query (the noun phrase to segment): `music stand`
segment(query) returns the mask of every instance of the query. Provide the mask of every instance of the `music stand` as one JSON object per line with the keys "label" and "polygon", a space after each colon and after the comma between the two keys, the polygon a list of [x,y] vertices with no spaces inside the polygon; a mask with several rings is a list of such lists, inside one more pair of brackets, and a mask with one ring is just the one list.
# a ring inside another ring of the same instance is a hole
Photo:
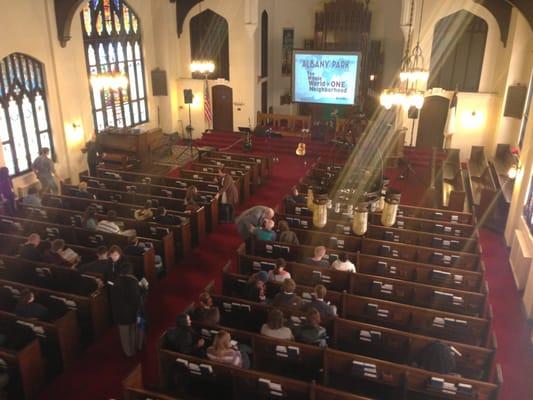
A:
{"label": "music stand", "polygon": [[244,139],[243,148],[246,151],[250,151],[252,150],[252,146],[251,137],[252,132],[251,128],[247,127],[238,127],[238,131],[244,135]]}

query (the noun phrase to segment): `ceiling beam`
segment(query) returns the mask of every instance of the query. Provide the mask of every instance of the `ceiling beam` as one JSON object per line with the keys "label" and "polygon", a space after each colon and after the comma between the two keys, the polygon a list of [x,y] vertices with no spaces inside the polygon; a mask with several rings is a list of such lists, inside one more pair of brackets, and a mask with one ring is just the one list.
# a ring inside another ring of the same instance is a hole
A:
{"label": "ceiling beam", "polygon": [[512,6],[504,0],[473,0],[477,3],[483,6],[493,15],[497,22],[500,30],[500,38],[505,48],[508,36],[512,10]]}
{"label": "ceiling beam", "polygon": [[174,3],[175,1],[176,5],[177,32],[179,38],[183,32],[183,26],[187,15],[192,8],[199,3],[204,0],[169,0]]}
{"label": "ceiling beam", "polygon": [[74,16],[80,5],[81,5],[87,0],[54,0],[55,13],[56,17],[56,21],[58,36],[59,41],[62,47],[66,47],[67,42],[71,39],[70,33],[72,20]]}
{"label": "ceiling beam", "polygon": [[507,0],[507,2],[511,4],[519,10],[523,15],[529,23],[530,26],[533,31],[533,1],[531,0]]}

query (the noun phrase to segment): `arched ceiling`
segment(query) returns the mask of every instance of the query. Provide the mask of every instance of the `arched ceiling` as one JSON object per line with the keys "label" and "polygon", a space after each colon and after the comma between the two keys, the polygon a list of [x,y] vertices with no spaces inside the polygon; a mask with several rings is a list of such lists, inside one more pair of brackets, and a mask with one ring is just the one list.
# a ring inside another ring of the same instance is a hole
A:
{"label": "arched ceiling", "polygon": [[[504,44],[506,43],[509,27],[512,6],[516,7],[525,17],[533,31],[533,0],[474,0],[488,9],[495,17],[500,27],[501,37]],[[78,9],[86,0],[54,0],[58,38],[63,48],[70,39],[71,22]],[[177,27],[177,33],[179,37],[183,30],[183,24],[188,13],[194,6],[204,0],[170,0],[171,3],[176,3]]]}

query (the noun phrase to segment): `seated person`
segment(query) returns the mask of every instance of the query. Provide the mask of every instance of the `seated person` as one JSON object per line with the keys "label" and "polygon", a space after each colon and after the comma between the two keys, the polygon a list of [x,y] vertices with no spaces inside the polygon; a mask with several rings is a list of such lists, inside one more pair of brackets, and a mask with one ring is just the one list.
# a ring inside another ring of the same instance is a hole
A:
{"label": "seated person", "polygon": [[20,254],[20,257],[27,260],[37,262],[42,261],[42,255],[39,248],[41,241],[39,234],[35,233],[30,234],[26,242],[22,247]]}
{"label": "seated person", "polygon": [[204,340],[191,326],[191,320],[189,315],[184,313],[177,316],[176,321],[176,326],[166,331],[164,338],[164,347],[173,351],[198,357],[205,357]]}
{"label": "seated person", "polygon": [[420,353],[417,359],[414,363],[415,366],[429,371],[441,374],[457,375],[455,372],[456,366],[455,353],[450,346],[437,340],[425,346]]}
{"label": "seated person", "polygon": [[110,233],[119,234],[130,237],[136,236],[136,231],[133,229],[122,230],[118,224],[116,211],[112,210],[109,210],[105,219],[100,220],[97,225],[97,230],[103,232]]}
{"label": "seated person", "polygon": [[20,294],[17,304],[13,312],[18,316],[26,318],[32,318],[44,320],[48,317],[49,313],[48,309],[43,305],[35,302],[35,297],[33,293],[28,289],[23,289]]}
{"label": "seated person", "polygon": [[202,292],[199,298],[199,304],[196,306],[192,315],[192,319],[199,322],[204,323],[215,325],[219,323],[220,317],[219,309],[213,305],[213,301],[211,295],[207,292]]}
{"label": "seated person", "polygon": [[246,285],[246,289],[245,298],[251,301],[258,302],[266,302],[266,283],[268,279],[268,275],[265,271],[261,271],[251,275],[248,279]]}
{"label": "seated person", "polygon": [[158,207],[155,214],[154,219],[155,222],[164,225],[179,225],[181,224],[181,220],[177,217],[173,215],[168,214],[166,208],[164,207]]}
{"label": "seated person", "polygon": [[275,308],[270,311],[268,315],[268,319],[266,323],[262,325],[261,334],[270,337],[278,339],[290,340],[294,340],[292,332],[289,328],[284,326],[284,316],[281,310]]}
{"label": "seated person", "polygon": [[[142,256],[145,252],[153,247],[148,245],[152,243],[140,243],[138,236],[129,236],[128,239],[128,244],[123,250],[124,254],[136,256]],[[156,268],[162,268],[163,264],[162,257],[159,255],[155,254],[154,259]]]}
{"label": "seated person", "polygon": [[292,330],[296,340],[300,342],[313,345],[317,345],[321,347],[325,347],[328,345],[326,341],[327,337],[326,329],[320,325],[321,320],[319,311],[311,307],[307,312],[305,321],[299,326],[295,326]]}
{"label": "seated person", "polygon": [[305,264],[311,265],[319,267],[324,267],[329,268],[329,265],[330,266],[328,261],[323,258],[326,254],[326,248],[323,246],[316,246],[314,249],[314,256],[312,257],[307,257],[304,261]]}
{"label": "seated person", "polygon": [[145,203],[144,207],[141,209],[135,210],[134,214],[134,218],[139,221],[143,221],[150,220],[153,218],[152,204],[152,200],[147,200]]}
{"label": "seated person", "polygon": [[297,236],[296,236],[295,232],[291,231],[287,222],[287,221],[283,220],[278,222],[278,226],[280,233],[279,239],[278,240],[283,243],[286,243],[294,245],[299,245],[299,241]]}
{"label": "seated person", "polygon": [[314,287],[314,292],[311,301],[306,305],[305,309],[314,308],[320,313],[321,318],[328,318],[336,316],[336,307],[330,304],[324,300],[327,293],[327,290],[325,286],[321,284],[319,284]]}
{"label": "seated person", "polygon": [[294,280],[290,279],[285,279],[282,284],[283,291],[275,296],[273,300],[273,305],[279,307],[287,307],[300,308],[302,304],[302,299],[297,295],[294,292],[296,288],[296,284]]}
{"label": "seated person", "polygon": [[332,264],[332,268],[333,268],[340,271],[346,271],[350,272],[355,273],[356,271],[355,265],[348,259],[346,253],[342,252],[339,255],[338,259],[333,262]]}
{"label": "seated person", "polygon": [[243,366],[242,356],[240,351],[233,347],[231,343],[231,337],[229,333],[224,330],[220,330],[216,335],[214,339],[213,343],[207,350],[207,357],[209,360],[223,363],[239,367]]}
{"label": "seated person", "polygon": [[96,199],[95,195],[88,192],[88,186],[87,182],[83,181],[79,183],[77,192],[75,192],[75,196],[77,197],[89,199]]}
{"label": "seated person", "polygon": [[298,190],[299,189],[295,186],[291,187],[291,192],[286,198],[287,203],[294,205],[299,204],[305,204],[306,200],[305,196],[301,195]]}
{"label": "seated person", "polygon": [[56,265],[60,266],[71,267],[77,264],[81,259],[73,250],[66,248],[66,243],[62,238],[53,240],[49,249],[43,253],[43,261]]}
{"label": "seated person", "polygon": [[95,207],[89,206],[86,210],[83,217],[82,223],[82,227],[89,230],[93,231],[97,231],[98,222],[96,214],[97,214]]}
{"label": "seated person", "polygon": [[271,281],[275,282],[279,282],[281,283],[285,281],[285,279],[289,279],[291,278],[291,274],[287,271],[285,269],[286,265],[286,261],[282,258],[278,258],[276,261],[276,265],[274,269],[269,271],[268,274],[268,280]]}
{"label": "seated person", "polygon": [[101,246],[97,248],[97,259],[93,261],[79,266],[77,270],[81,273],[85,273],[89,274],[93,273],[98,274],[102,276],[106,282],[110,280],[111,268],[111,262],[108,256],[108,250],[106,246]]}
{"label": "seated person", "polygon": [[185,206],[187,206],[189,210],[190,209],[196,209],[202,205],[200,204],[201,198],[198,191],[198,190],[196,186],[193,185],[188,187],[186,192],[185,199]]}
{"label": "seated person", "polygon": [[254,229],[253,233],[255,237],[259,240],[268,241],[275,241],[276,239],[276,233],[273,229],[275,225],[274,221],[271,219],[264,219],[261,224],[261,227],[259,228]]}
{"label": "seated person", "polygon": [[41,207],[42,205],[41,199],[38,195],[38,190],[36,186],[31,186],[28,190],[28,195],[22,198],[22,204],[26,206]]}

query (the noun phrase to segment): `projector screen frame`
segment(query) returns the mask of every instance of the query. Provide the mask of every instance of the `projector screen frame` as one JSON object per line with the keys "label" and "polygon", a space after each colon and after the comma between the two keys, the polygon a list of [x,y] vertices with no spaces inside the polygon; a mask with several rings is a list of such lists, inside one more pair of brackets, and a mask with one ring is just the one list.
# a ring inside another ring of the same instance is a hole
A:
{"label": "projector screen frame", "polygon": [[[358,94],[360,86],[362,58],[362,52],[360,51],[325,50],[309,50],[299,48],[301,49],[293,49],[292,54],[291,88],[291,103],[300,104],[305,104],[333,106],[333,105],[351,107],[359,105],[359,98]],[[357,55],[357,70],[354,94],[354,99],[352,104],[332,103],[309,102],[305,101],[295,101],[295,84],[296,56],[298,53],[309,54],[317,54],[340,55]]]}

